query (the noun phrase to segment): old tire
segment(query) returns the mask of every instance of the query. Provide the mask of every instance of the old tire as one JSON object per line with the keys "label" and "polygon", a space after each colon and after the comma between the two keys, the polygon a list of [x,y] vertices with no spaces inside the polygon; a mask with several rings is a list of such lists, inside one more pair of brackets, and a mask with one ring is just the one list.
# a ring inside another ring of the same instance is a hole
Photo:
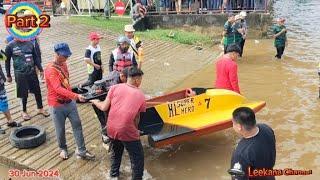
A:
{"label": "old tire", "polygon": [[11,145],[17,148],[22,149],[37,147],[44,143],[46,140],[46,134],[45,129],[39,126],[24,126],[13,130],[11,133],[9,138],[10,140]]}

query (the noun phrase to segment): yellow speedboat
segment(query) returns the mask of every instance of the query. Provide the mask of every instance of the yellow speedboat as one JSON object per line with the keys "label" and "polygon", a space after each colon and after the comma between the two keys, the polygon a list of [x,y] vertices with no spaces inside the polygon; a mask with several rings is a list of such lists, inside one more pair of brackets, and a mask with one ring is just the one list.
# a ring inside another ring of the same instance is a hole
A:
{"label": "yellow speedboat", "polygon": [[236,108],[244,106],[253,109],[256,113],[267,104],[263,101],[248,102],[245,97],[232,91],[221,89],[193,88],[184,90],[147,100],[148,107],[146,113],[142,113],[139,128],[142,132],[143,135],[148,135],[150,145],[154,147],[160,147],[191,139],[191,138],[207,134],[232,127],[232,113]]}

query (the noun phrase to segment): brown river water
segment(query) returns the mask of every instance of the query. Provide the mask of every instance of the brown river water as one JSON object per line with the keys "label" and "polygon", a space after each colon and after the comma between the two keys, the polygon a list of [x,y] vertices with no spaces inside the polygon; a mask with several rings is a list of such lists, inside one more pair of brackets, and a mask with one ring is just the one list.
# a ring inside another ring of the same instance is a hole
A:
{"label": "brown river water", "polygon": [[[320,122],[320,115],[319,111],[320,105],[320,99],[318,99],[318,80],[317,67],[320,45],[320,38],[318,34],[320,27],[316,22],[320,19],[320,0],[281,0],[274,3],[275,17],[283,16],[287,19],[286,23],[288,30],[289,45],[285,51],[285,57],[279,61],[274,59],[275,51],[272,40],[248,40],[245,47],[243,58],[238,61],[240,86],[242,94],[250,100],[263,100],[267,102],[267,106],[257,114],[258,122],[266,123],[274,129],[276,136],[277,150],[276,169],[282,169],[289,168],[303,170],[312,170],[312,176],[280,176],[276,179],[320,180]],[[163,179],[168,180],[185,179],[189,180],[198,179],[231,179],[227,172],[230,165],[231,154],[237,143],[239,137],[232,128],[162,149],[154,149],[145,144],[145,166],[147,170],[144,179]],[[215,79],[215,72],[214,61],[208,66],[179,83],[171,91],[187,87],[212,87]],[[4,179],[9,168],[0,166],[0,180]],[[125,171],[130,171],[130,165],[126,163]],[[218,47],[213,51],[221,51]]]}

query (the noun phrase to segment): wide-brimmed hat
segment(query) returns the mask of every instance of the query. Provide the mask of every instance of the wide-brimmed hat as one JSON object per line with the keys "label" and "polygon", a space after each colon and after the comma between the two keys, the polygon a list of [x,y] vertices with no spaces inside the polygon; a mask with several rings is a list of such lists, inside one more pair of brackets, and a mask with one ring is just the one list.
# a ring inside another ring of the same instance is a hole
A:
{"label": "wide-brimmed hat", "polygon": [[54,51],[58,54],[65,57],[70,57],[72,54],[72,52],[71,52],[69,47],[67,43],[57,43],[59,44],[55,44],[54,47]]}
{"label": "wide-brimmed hat", "polygon": [[131,25],[125,25],[124,30],[126,32],[135,32],[135,30],[133,26],[134,25],[129,24]]}

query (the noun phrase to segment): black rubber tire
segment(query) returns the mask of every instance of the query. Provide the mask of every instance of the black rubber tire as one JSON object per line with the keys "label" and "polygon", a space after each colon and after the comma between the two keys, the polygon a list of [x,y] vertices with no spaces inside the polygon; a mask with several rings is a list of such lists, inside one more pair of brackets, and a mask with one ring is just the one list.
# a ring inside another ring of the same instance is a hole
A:
{"label": "black rubber tire", "polygon": [[[39,126],[24,126],[13,130],[11,133],[9,138],[10,140],[11,145],[17,148],[21,149],[25,149],[30,148],[37,147],[44,143],[46,140],[46,134],[45,129]],[[24,136],[28,136],[29,137],[24,137]]]}

